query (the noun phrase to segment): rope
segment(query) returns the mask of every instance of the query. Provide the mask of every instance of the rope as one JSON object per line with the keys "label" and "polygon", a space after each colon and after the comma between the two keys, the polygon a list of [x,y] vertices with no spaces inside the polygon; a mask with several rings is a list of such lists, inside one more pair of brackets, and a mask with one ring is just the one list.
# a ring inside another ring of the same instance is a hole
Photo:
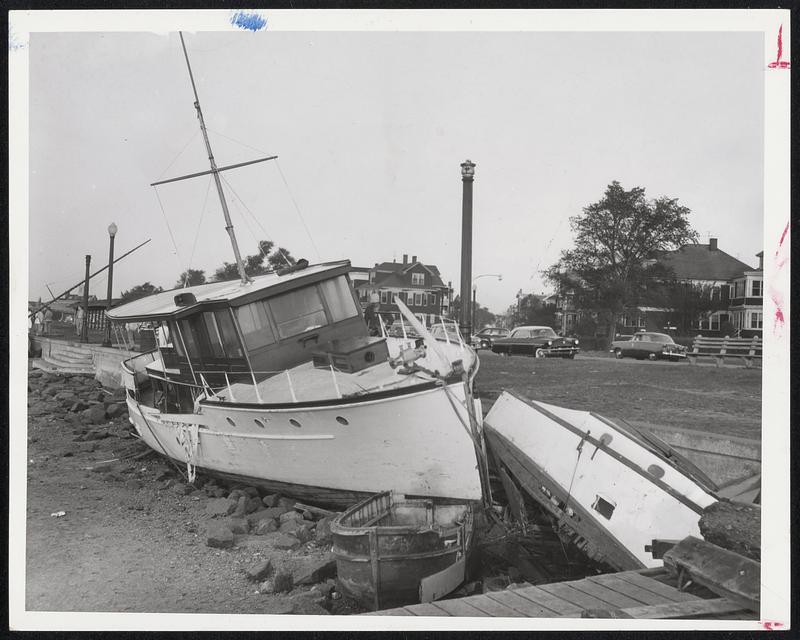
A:
{"label": "rope", "polygon": [[182,265],[182,263],[175,239],[170,226],[161,200],[156,187],[153,187],[155,193],[171,239],[174,249],[175,254],[178,259],[179,265]]}
{"label": "rope", "polygon": [[194,240],[190,257],[187,266],[186,273],[186,277],[184,280],[184,288],[187,286],[189,273],[187,272],[191,269],[191,265],[195,251],[207,203],[212,181],[212,177],[209,178],[199,221],[198,222],[197,231]]}
{"label": "rope", "polygon": [[199,132],[199,129],[195,129],[195,131],[181,150],[158,177],[156,181],[163,177],[164,175],[172,166],[183,153]]}

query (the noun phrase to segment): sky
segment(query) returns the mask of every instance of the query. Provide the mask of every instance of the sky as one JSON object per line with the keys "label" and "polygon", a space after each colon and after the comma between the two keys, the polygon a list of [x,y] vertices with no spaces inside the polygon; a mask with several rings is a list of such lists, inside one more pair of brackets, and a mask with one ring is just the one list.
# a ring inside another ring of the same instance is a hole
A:
{"label": "sky", "polygon": [[[273,154],[280,159],[222,173],[232,217],[243,255],[257,252],[257,240],[267,238],[310,261],[348,259],[358,267],[413,255],[440,268],[444,281],[460,289],[461,163],[468,158],[477,164],[474,186],[473,275],[496,274],[477,281],[477,301],[498,313],[514,303],[517,291],[540,293],[550,290],[539,274],[573,243],[569,218],[600,198],[610,181],[645,188],[648,197],[670,196],[691,209],[690,221],[703,243],[716,236],[720,248],[752,266],[763,247],[764,42],[756,32],[265,32],[186,32],[186,43],[216,161],[222,166]],[[108,224],[117,223],[116,256],[150,238],[148,244],[114,266],[114,295],[146,281],[171,289],[185,268],[203,269],[209,275],[232,255],[218,198],[208,176],[152,188],[150,182],[209,169],[178,34],[139,32],[62,33],[31,33],[29,48],[29,299],[49,299],[48,286],[56,295],[84,278],[84,254],[92,255],[92,272],[108,262]],[[104,299],[107,286],[105,274],[92,279],[91,292]]]}

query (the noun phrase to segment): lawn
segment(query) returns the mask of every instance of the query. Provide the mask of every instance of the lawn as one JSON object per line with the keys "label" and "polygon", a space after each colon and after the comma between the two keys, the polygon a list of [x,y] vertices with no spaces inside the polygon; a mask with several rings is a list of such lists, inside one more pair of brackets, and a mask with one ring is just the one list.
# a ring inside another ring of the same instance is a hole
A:
{"label": "lawn", "polygon": [[558,359],[538,359],[522,356],[505,357],[482,349],[476,386],[485,414],[503,390],[513,391],[527,398],[570,408],[593,411],[606,417],[664,426],[671,426],[756,439],[761,438],[761,369],[727,365],[719,368],[710,363],[693,365],[687,362],[620,360],[594,353],[580,354],[574,360]]}

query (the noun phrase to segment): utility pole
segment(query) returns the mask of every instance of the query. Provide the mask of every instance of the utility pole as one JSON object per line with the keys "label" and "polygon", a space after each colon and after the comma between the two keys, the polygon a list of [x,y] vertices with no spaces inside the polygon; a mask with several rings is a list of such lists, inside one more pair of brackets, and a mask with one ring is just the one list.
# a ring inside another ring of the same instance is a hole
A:
{"label": "utility pole", "polygon": [[462,233],[461,256],[461,281],[460,296],[461,304],[459,324],[463,338],[469,344],[472,334],[471,301],[471,292],[472,240],[473,188],[475,165],[469,159],[461,163],[462,187]]}
{"label": "utility pole", "polygon": [[85,255],[85,272],[86,274],[84,282],[83,304],[84,310],[84,319],[81,332],[80,342],[84,343],[88,343],[88,332],[89,316],[88,311],[89,289],[91,255]]}

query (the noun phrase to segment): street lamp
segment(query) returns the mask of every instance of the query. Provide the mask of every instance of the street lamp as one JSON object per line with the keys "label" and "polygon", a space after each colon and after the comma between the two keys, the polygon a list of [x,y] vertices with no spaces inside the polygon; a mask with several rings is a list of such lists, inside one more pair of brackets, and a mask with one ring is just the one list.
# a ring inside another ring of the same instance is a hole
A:
{"label": "street lamp", "polygon": [[111,347],[111,321],[107,313],[111,310],[113,282],[114,240],[119,227],[113,222],[108,227],[108,231],[110,240],[109,251],[108,281],[105,326],[105,339],[101,346],[107,347]]}
{"label": "street lamp", "polygon": [[477,288],[476,281],[483,277],[494,277],[501,281],[502,281],[502,274],[482,274],[473,278],[472,285],[472,330],[477,332],[476,321],[476,311],[477,307],[476,302],[476,294]]}

